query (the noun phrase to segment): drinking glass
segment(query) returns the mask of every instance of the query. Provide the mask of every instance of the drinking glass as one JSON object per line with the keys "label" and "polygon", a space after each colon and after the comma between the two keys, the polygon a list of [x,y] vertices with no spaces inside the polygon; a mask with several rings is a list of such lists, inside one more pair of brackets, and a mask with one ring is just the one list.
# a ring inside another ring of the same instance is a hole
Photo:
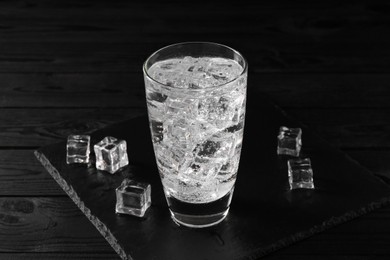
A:
{"label": "drinking glass", "polygon": [[247,74],[248,66],[246,60],[240,53],[229,47],[221,44],[205,42],[185,42],[171,45],[158,50],[148,57],[143,66],[147,106],[151,133],[154,151],[159,172],[172,219],[178,224],[196,228],[212,226],[222,221],[228,214],[238,170],[243,137],[246,101]]}

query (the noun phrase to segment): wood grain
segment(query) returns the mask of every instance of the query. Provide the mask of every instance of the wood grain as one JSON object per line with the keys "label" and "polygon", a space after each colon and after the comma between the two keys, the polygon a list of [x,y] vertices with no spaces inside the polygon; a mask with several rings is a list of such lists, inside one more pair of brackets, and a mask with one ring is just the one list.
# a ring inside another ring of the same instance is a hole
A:
{"label": "wood grain", "polygon": [[5,109],[1,110],[0,117],[2,124],[0,127],[0,146],[13,147],[38,147],[62,140],[71,134],[84,133],[88,133],[104,127],[112,123],[132,118],[145,112],[138,109],[100,109],[95,109]]}
{"label": "wood grain", "polygon": [[341,5],[333,3],[317,5],[278,6],[274,4],[239,5],[240,13],[235,6],[208,3],[206,8],[196,4],[181,5],[176,3],[160,4],[122,3],[110,6],[99,3],[50,5],[44,1],[37,1],[33,3],[2,4],[2,13],[5,21],[0,28],[1,41],[0,58],[0,73],[31,73],[54,72],[73,73],[112,72],[140,72],[141,64],[149,54],[158,48],[171,43],[199,39],[222,42],[235,47],[246,55],[253,70],[257,72],[376,72],[388,72],[389,53],[387,38],[375,36],[382,34],[390,33],[386,25],[390,19],[383,10],[387,10],[387,5],[363,3]]}
{"label": "wood grain", "polygon": [[[178,1],[171,1],[167,3],[158,3],[122,2],[108,5],[98,1],[79,3],[75,2],[50,4],[45,1],[35,1],[31,3],[16,2],[12,3],[1,3],[1,8],[4,19],[4,25],[0,28],[0,32],[8,36],[7,40],[36,38],[44,34],[45,38],[39,41],[56,40],[75,40],[66,35],[77,35],[77,40],[81,41],[96,40],[84,34],[96,35],[110,34],[124,39],[118,32],[125,32],[142,36],[131,40],[138,41],[146,39],[154,34],[169,33],[167,39],[176,39],[183,33],[192,36],[203,32],[217,34],[226,38],[231,34],[238,33],[243,34],[248,33],[252,36],[257,33],[265,34],[261,42],[267,42],[283,35],[287,42],[306,41],[311,39],[325,41],[329,39],[344,42],[357,40],[352,36],[359,37],[360,42],[374,41],[378,42],[385,41],[385,38],[374,39],[362,36],[369,34],[375,35],[378,30],[383,31],[387,29],[379,27],[390,19],[386,15],[387,5],[380,3],[369,3],[363,2],[340,4],[334,1],[329,1],[321,3],[298,3],[286,6],[273,3],[262,3],[239,5],[239,12],[236,5],[226,5],[210,2],[205,5],[190,2],[185,5],[180,5]],[[100,40],[111,41],[109,37],[100,37]],[[162,40],[160,38],[151,38],[151,41]],[[176,23],[184,19],[185,23]],[[236,19],[229,19],[233,14]],[[193,17],[187,14],[196,13]]]}
{"label": "wood grain", "polygon": [[110,247],[84,215],[74,204],[70,198],[56,198],[34,197],[27,198],[13,197],[1,197],[0,200],[0,229],[1,231],[0,252],[64,252],[68,251],[90,253],[103,252],[112,252]]}
{"label": "wood grain", "polygon": [[[141,72],[142,64],[153,51],[169,44],[168,42],[152,43],[148,49],[148,44],[133,44],[125,42],[103,43],[93,43],[94,49],[89,48],[92,43],[84,42],[68,42],[64,44],[57,42],[42,43],[38,42],[12,42],[1,44],[0,57],[0,73],[119,73]],[[277,44],[271,46],[259,45],[248,46],[236,41],[222,41],[240,51],[247,57],[252,70],[256,72],[293,72],[297,73],[332,72],[358,73],[365,72],[389,72],[388,65],[390,58],[389,53],[377,50],[384,50],[388,43],[375,46],[368,43],[367,46],[355,46],[350,43],[342,44],[337,42],[319,46],[314,42],[309,45],[297,44],[290,44],[279,48]],[[190,41],[184,37],[176,41]],[[370,55],[366,55],[365,49],[369,49]],[[239,34],[235,38],[240,38]]]}
{"label": "wood grain", "polygon": [[[0,74],[1,87],[0,92],[0,107],[4,108],[11,107],[65,107],[69,108],[90,107],[140,107],[145,108],[145,96],[143,79],[141,67],[138,72],[130,73],[92,73],[88,74],[74,73]],[[360,74],[352,73],[312,73],[308,74],[280,73],[257,73],[249,71],[249,106],[256,106],[256,101],[250,98],[260,94],[267,95],[278,103],[284,108],[349,108],[353,107],[366,108],[390,108],[390,75],[383,73],[364,73]]]}
{"label": "wood grain", "polygon": [[354,108],[389,108],[390,92],[390,79],[387,74],[378,73],[374,74],[370,73],[308,73],[304,74],[296,73],[253,73],[253,75],[249,74],[249,94],[265,93],[267,95],[284,109],[291,108],[321,109],[334,108],[344,108],[343,114],[352,113]]}
{"label": "wood grain", "polygon": [[90,260],[120,260],[120,258],[115,252],[111,253],[105,253],[107,252],[99,253],[88,253],[76,252],[60,253],[62,252],[54,253],[0,253],[0,259],[5,260],[23,260],[27,259],[46,260],[54,260],[52,259],[61,260],[77,260],[81,259]]}
{"label": "wood grain", "polygon": [[[28,259],[46,260],[50,260],[54,259],[63,260],[73,260],[78,259],[92,260],[96,259],[115,260],[121,259],[113,254],[100,254],[102,253],[97,254],[89,253],[91,254],[73,253],[0,253],[0,258],[6,260],[25,260],[27,256]],[[363,260],[371,259],[380,260],[388,260],[387,256],[383,255],[375,255],[375,258],[368,258],[371,256],[365,255],[359,256],[355,254],[352,258],[347,255],[340,255],[342,254],[335,255],[331,254],[327,255],[317,255],[308,253],[304,255],[300,254],[290,254],[286,253],[278,252],[278,255],[273,254],[260,259],[268,260],[272,260],[276,259],[287,260],[298,258],[304,260],[326,260],[330,259],[335,260],[346,260],[344,259]]]}
{"label": "wood grain", "polygon": [[66,196],[65,192],[60,188],[54,180],[43,168],[34,155],[32,150],[0,150],[0,196]]}
{"label": "wood grain", "polygon": [[[0,120],[2,123],[0,127],[0,146],[9,147],[38,147],[62,140],[70,134],[79,133],[88,133],[113,123],[131,118],[146,113],[146,108],[129,108],[107,109],[92,108],[82,109],[48,109],[40,108],[38,109],[1,109]],[[335,146],[343,149],[358,148],[371,148],[375,149],[375,147],[386,148],[390,148],[390,123],[388,119],[390,111],[388,108],[380,109],[298,109],[290,108],[286,111],[297,119],[310,127]]]}
{"label": "wood grain", "polygon": [[35,74],[0,74],[0,81],[2,82],[0,90],[0,107],[65,107],[69,108],[86,107],[95,107],[99,108],[114,107],[146,107],[144,84],[141,67],[139,73],[89,74],[74,73],[66,74],[39,73]]}

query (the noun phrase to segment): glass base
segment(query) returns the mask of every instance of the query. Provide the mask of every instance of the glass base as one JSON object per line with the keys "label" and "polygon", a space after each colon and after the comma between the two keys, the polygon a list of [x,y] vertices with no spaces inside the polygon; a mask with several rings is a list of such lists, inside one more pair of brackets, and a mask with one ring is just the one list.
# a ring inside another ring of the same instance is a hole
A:
{"label": "glass base", "polygon": [[212,226],[217,224],[224,220],[228,213],[233,193],[234,186],[230,191],[218,200],[206,203],[190,203],[181,201],[177,199],[172,196],[167,196],[167,200],[172,219],[176,224],[194,228],[200,228]]}
{"label": "glass base", "polygon": [[191,215],[176,213],[171,210],[170,210],[173,221],[180,226],[181,225],[188,227],[195,228],[203,228],[213,226],[221,222],[225,219],[228,214],[229,208],[223,212],[217,214],[207,215]]}

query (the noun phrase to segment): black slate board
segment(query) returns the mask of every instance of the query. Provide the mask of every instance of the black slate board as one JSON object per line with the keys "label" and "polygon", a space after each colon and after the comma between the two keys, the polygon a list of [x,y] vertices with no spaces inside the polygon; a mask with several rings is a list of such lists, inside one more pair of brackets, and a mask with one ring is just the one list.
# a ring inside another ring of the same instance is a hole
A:
{"label": "black slate board", "polygon": [[[67,165],[65,161],[65,142],[40,148],[35,154],[48,171],[123,259],[151,259],[162,260],[185,259],[254,259],[304,238],[365,213],[388,202],[390,195],[390,187],[375,177],[343,153],[334,149],[303,126],[303,154],[311,157],[316,190],[289,190],[287,175],[286,157],[276,156],[276,136],[280,125],[284,125],[292,127],[301,125],[291,119],[275,106],[265,101],[261,101],[255,109],[248,109],[247,113],[243,148],[237,182],[229,215],[223,222],[216,226],[204,229],[192,229],[176,226],[171,220],[156,167],[148,125],[146,116],[119,123],[98,131],[92,134],[91,144],[96,143],[106,136],[112,136],[127,140],[130,165],[114,175],[95,170],[95,166]],[[135,217],[115,214],[115,190],[125,176],[152,183],[152,205],[144,218],[140,219]]]}

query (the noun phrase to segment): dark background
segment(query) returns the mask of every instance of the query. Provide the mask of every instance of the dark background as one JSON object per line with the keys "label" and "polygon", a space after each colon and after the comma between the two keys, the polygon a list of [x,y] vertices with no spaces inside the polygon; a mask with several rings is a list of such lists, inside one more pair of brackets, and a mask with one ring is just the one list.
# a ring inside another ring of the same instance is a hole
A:
{"label": "dark background", "polygon": [[[256,95],[265,95],[327,140],[334,146],[344,151],[374,174],[389,182],[390,172],[390,5],[387,1],[291,1],[283,4],[275,1],[247,4],[241,1],[229,3],[225,2],[171,1],[164,3],[140,1],[0,1],[0,259],[119,259],[107,243],[32,155],[35,148],[63,140],[70,132],[90,132],[115,122],[131,118],[146,112],[141,65],[146,57],[158,48],[181,41],[213,41],[228,45],[240,51],[249,61],[249,90],[250,109],[256,109]],[[385,207],[272,254],[265,259],[381,259],[390,259],[390,207]]]}

